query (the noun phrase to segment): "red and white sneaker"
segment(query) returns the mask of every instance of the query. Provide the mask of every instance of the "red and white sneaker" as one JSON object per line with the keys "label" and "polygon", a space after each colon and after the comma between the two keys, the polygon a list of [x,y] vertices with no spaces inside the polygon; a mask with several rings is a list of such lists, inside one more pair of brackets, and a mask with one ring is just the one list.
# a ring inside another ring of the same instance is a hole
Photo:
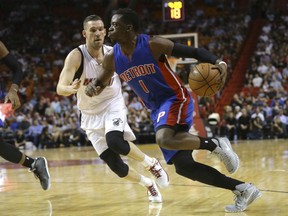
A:
{"label": "red and white sneaker", "polygon": [[150,202],[157,203],[161,203],[162,201],[162,196],[160,192],[157,187],[156,183],[152,180],[152,185],[150,186],[146,186],[146,187],[148,191],[148,197]]}
{"label": "red and white sneaker", "polygon": [[154,176],[157,184],[162,188],[167,187],[169,184],[169,177],[168,175],[160,163],[156,158],[153,158],[153,165],[149,167],[148,166],[148,171]]}

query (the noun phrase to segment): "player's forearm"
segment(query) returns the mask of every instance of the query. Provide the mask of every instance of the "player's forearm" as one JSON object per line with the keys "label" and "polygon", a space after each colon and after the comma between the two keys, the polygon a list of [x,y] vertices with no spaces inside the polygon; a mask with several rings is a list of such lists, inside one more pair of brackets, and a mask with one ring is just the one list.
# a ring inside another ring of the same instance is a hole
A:
{"label": "player's forearm", "polygon": [[70,87],[71,86],[63,85],[59,85],[58,83],[56,91],[58,95],[63,96],[69,96],[75,93],[75,90],[72,91]]}
{"label": "player's forearm", "polygon": [[216,64],[219,58],[207,50],[203,48],[197,48],[191,47],[177,43],[174,43],[174,44],[171,55],[176,57],[193,58],[194,58],[201,62],[205,62],[213,64]]}
{"label": "player's forearm", "polygon": [[103,87],[107,87],[105,86],[109,85],[111,79],[114,73],[114,71],[108,70],[107,69],[103,71],[102,72],[99,76],[97,80],[97,85]]}
{"label": "player's forearm", "polygon": [[13,74],[12,79],[12,83],[17,85],[18,86],[19,86],[21,82],[23,77],[23,73],[22,68],[20,64],[17,60],[12,54],[8,53],[3,59],[2,57],[2,61],[12,70]]}

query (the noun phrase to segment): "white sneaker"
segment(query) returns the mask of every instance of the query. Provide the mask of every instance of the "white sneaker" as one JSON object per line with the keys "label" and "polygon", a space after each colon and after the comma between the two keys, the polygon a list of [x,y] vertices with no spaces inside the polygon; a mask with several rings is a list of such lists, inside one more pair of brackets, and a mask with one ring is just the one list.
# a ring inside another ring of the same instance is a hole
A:
{"label": "white sneaker", "polygon": [[225,137],[221,138],[212,138],[215,139],[219,142],[215,144],[217,145],[216,149],[211,153],[217,156],[224,164],[229,173],[235,173],[239,166],[239,160],[238,156],[233,150],[229,140]]}
{"label": "white sneaker", "polygon": [[150,202],[161,203],[162,201],[162,196],[160,192],[157,187],[156,183],[152,180],[152,185],[150,186],[146,186],[146,187],[148,191],[148,197]]}
{"label": "white sneaker", "polygon": [[235,194],[235,204],[226,206],[225,211],[226,212],[241,212],[245,210],[252,202],[261,196],[261,194],[258,188],[252,184],[248,183],[242,183],[244,184],[237,185],[236,188],[237,189],[232,192]]}
{"label": "white sneaker", "polygon": [[153,158],[153,165],[149,167],[148,166],[148,171],[155,177],[156,181],[157,184],[162,188],[167,187],[169,184],[169,177],[165,170],[163,168],[159,161],[155,158]]}

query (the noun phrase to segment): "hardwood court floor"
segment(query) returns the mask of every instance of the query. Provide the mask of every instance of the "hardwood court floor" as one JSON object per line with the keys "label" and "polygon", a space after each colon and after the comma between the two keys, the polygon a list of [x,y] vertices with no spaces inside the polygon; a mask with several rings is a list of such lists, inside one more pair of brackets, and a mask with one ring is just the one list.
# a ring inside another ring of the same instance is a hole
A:
{"label": "hardwood court floor", "polygon": [[[137,184],[130,183],[115,176],[99,158],[92,147],[40,150],[25,153],[32,156],[45,156],[49,162],[52,183],[50,191],[43,191],[35,178],[24,168],[7,162],[1,158],[0,163],[1,170],[0,177],[0,216],[7,216],[79,216],[101,215],[106,216],[149,216],[155,215],[170,216],[224,216],[284,216],[288,215],[288,140],[265,140],[261,141],[243,141],[232,145],[241,160],[241,165],[237,173],[231,176],[238,179],[256,184],[262,192],[262,197],[254,203],[243,213],[224,213],[225,205],[233,203],[233,194],[229,191],[194,182],[175,174],[174,167],[166,165],[157,145],[141,145],[140,148],[149,155],[159,158],[170,175],[170,187],[161,190],[163,198],[163,204],[153,206],[149,205],[145,189]],[[205,151],[199,151],[194,153],[197,161],[211,165],[222,172],[228,174],[221,162]],[[125,161],[135,169],[140,170],[142,174],[151,176],[140,164],[124,157]]]}

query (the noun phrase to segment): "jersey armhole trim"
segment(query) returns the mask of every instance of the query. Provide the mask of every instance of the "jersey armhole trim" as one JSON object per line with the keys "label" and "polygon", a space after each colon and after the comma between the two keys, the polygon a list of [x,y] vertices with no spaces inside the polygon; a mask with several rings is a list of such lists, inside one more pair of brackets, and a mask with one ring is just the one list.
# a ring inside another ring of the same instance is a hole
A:
{"label": "jersey armhole trim", "polygon": [[80,48],[78,47],[76,48],[80,51],[81,55],[81,62],[80,66],[76,72],[73,78],[73,82],[75,79],[80,79],[82,75],[83,71],[83,54]]}

